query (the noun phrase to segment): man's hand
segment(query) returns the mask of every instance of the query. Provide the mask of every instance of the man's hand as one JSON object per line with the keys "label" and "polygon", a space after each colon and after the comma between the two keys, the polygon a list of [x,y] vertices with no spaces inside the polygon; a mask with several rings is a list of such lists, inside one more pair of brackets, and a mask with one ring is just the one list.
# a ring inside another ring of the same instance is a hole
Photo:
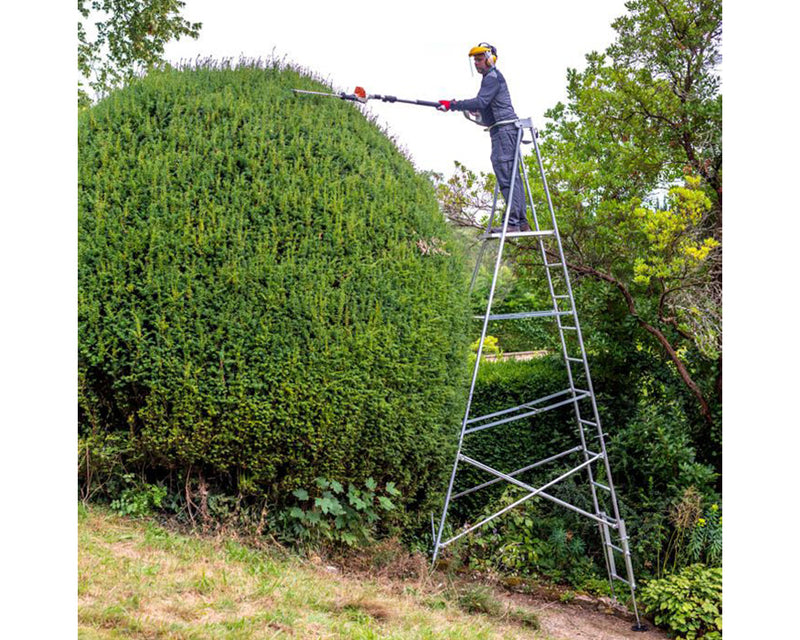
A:
{"label": "man's hand", "polygon": [[436,110],[445,111],[449,111],[451,108],[451,104],[454,100],[439,100],[439,105]]}

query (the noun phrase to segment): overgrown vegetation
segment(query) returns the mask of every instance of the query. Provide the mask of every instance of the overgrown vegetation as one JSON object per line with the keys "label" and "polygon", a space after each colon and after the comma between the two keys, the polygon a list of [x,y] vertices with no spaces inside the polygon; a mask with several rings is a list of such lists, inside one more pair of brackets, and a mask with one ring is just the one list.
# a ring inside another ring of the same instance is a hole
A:
{"label": "overgrown vegetation", "polygon": [[697,563],[665,578],[648,582],[641,592],[641,599],[644,607],[654,615],[655,623],[666,628],[679,640],[695,640],[700,637],[709,640],[722,640],[722,568],[710,568]]}
{"label": "overgrown vegetation", "polygon": [[[379,128],[348,103],[295,98],[291,87],[322,88],[313,78],[278,62],[244,61],[237,65],[205,63],[193,68],[149,73],[79,115],[79,408],[83,493],[118,497],[120,478],[133,473],[145,484],[162,483],[192,516],[208,517],[213,495],[227,495],[281,509],[296,488],[308,488],[318,476],[361,486],[370,477],[383,486],[392,481],[404,497],[396,504],[398,517],[418,512],[429,500],[451,458],[467,362],[465,275],[459,249],[439,212],[433,189]],[[422,251],[421,244],[435,242],[441,251]]]}

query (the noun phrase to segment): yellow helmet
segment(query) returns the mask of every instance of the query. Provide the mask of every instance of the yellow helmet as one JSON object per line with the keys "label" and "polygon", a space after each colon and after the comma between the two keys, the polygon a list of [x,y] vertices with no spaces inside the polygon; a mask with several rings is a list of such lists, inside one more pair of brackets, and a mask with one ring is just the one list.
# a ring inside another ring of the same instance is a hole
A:
{"label": "yellow helmet", "polygon": [[480,54],[485,54],[485,58],[490,67],[495,65],[497,58],[497,48],[487,42],[482,42],[471,48],[467,56],[471,57]]}

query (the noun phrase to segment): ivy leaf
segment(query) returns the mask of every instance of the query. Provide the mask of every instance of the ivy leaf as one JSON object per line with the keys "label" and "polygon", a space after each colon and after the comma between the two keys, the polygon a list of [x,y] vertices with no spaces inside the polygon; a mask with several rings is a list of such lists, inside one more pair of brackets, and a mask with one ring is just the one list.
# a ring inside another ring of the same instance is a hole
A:
{"label": "ivy leaf", "polygon": [[293,491],[292,494],[300,500],[303,501],[308,500],[309,496],[308,492],[304,489],[300,488]]}

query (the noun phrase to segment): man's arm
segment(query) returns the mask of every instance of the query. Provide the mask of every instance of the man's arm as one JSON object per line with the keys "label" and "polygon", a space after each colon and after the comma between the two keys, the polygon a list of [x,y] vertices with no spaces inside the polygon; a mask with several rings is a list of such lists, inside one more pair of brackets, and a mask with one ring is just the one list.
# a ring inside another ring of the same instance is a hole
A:
{"label": "man's arm", "polygon": [[475,98],[471,99],[455,101],[451,102],[450,107],[451,110],[475,111],[486,109],[490,103],[496,96],[500,88],[500,82],[494,73],[489,73],[483,78],[479,93]]}

